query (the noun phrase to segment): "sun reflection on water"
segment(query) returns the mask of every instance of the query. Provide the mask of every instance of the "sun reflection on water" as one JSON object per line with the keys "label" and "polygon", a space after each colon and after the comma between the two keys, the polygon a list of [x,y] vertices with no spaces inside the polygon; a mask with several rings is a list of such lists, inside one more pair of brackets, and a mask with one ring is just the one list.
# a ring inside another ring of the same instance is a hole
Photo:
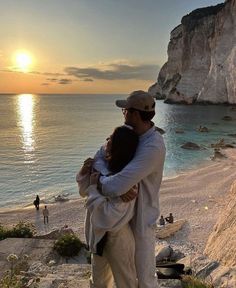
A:
{"label": "sun reflection on water", "polygon": [[19,123],[22,133],[22,147],[25,153],[27,162],[31,160],[32,162],[32,158],[34,155],[35,146],[34,133],[34,110],[35,102],[34,95],[30,94],[22,94],[18,96],[17,101],[18,105]]}

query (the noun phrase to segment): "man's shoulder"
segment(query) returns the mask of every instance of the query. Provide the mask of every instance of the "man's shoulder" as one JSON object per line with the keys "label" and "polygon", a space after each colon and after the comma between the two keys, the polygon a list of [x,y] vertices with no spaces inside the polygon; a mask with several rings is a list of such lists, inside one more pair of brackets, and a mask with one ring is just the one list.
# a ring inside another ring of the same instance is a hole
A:
{"label": "man's shoulder", "polygon": [[151,132],[148,138],[147,136],[146,140],[145,138],[143,144],[150,145],[158,147],[163,146],[165,146],[163,137],[157,130],[153,130],[152,133]]}

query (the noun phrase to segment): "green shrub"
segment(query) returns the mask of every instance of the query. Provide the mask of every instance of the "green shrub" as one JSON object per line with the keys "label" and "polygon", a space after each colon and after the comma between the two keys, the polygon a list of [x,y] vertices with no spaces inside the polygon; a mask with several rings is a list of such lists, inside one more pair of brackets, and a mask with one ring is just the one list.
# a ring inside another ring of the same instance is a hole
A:
{"label": "green shrub", "polygon": [[11,229],[8,229],[0,225],[0,240],[2,240],[6,238],[30,238],[34,235],[35,231],[34,225],[32,223],[28,223],[22,221],[17,224]]}
{"label": "green shrub", "polygon": [[84,245],[77,236],[70,234],[66,235],[64,235],[59,238],[55,243],[54,246],[54,251],[55,249],[58,253],[60,255],[64,257],[70,257],[78,255],[79,252]]}
{"label": "green shrub", "polygon": [[6,230],[0,223],[0,241],[6,238]]}
{"label": "green shrub", "polygon": [[204,280],[197,278],[193,276],[184,276],[182,280],[182,287],[185,288],[214,288],[214,286],[210,283],[208,283]]}

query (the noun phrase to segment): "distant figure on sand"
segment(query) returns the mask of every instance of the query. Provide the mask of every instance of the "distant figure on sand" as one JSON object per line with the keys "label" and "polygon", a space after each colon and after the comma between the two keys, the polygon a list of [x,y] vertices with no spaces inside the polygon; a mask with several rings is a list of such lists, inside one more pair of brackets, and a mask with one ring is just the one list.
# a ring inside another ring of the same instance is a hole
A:
{"label": "distant figure on sand", "polygon": [[174,221],[174,219],[172,213],[170,213],[168,218],[167,216],[165,219],[168,223],[173,223]]}
{"label": "distant figure on sand", "polygon": [[43,209],[44,223],[45,225],[47,223],[48,225],[48,220],[49,212],[47,208],[47,207],[46,205],[44,209]]}
{"label": "distant figure on sand", "polygon": [[34,204],[36,209],[39,210],[40,199],[38,195],[37,194],[36,198],[33,203]]}
{"label": "distant figure on sand", "polygon": [[160,226],[164,226],[165,224],[165,220],[162,214],[159,221]]}

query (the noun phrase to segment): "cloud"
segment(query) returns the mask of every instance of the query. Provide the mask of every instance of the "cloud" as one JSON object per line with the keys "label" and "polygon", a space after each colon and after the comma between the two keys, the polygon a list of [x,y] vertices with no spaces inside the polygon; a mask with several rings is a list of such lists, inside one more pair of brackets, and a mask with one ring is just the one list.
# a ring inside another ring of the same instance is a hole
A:
{"label": "cloud", "polygon": [[156,79],[157,74],[160,69],[158,65],[146,64],[135,65],[127,64],[112,63],[108,65],[106,69],[88,67],[90,68],[71,67],[67,67],[63,70],[69,75],[82,79],[89,79],[94,78],[92,79],[113,80],[126,80],[130,79],[143,80],[151,80]]}
{"label": "cloud", "polygon": [[32,74],[41,75],[48,76],[52,76],[57,77],[64,76],[67,74],[61,73],[47,72],[32,71],[28,73]]}
{"label": "cloud", "polygon": [[41,83],[41,86],[49,86],[51,84],[47,83]]}
{"label": "cloud", "polygon": [[55,82],[59,79],[55,78],[47,78],[46,81],[53,82]]}
{"label": "cloud", "polygon": [[90,78],[86,78],[81,81],[89,82],[93,82],[94,80]]}
{"label": "cloud", "polygon": [[62,85],[67,85],[72,83],[72,80],[70,79],[65,78],[64,79],[60,79],[59,78],[58,83]]}

